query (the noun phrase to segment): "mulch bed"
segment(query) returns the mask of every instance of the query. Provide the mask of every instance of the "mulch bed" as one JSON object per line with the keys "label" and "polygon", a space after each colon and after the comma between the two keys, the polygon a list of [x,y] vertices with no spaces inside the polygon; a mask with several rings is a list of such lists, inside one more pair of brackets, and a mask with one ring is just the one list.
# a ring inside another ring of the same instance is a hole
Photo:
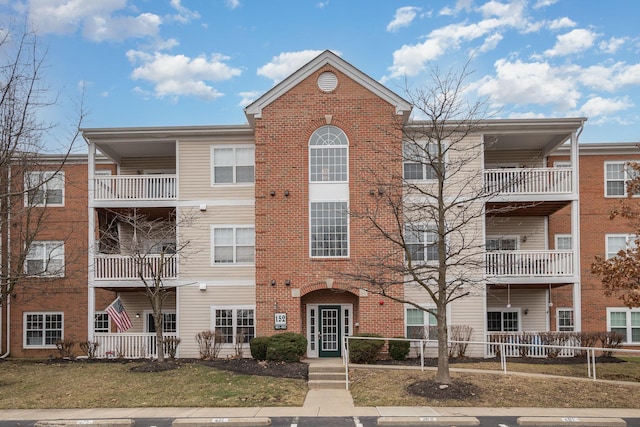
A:
{"label": "mulch bed", "polygon": [[464,381],[453,379],[450,384],[445,385],[441,384],[434,380],[427,380],[415,382],[407,387],[407,391],[413,394],[433,400],[470,400],[478,397],[482,390],[475,385]]}

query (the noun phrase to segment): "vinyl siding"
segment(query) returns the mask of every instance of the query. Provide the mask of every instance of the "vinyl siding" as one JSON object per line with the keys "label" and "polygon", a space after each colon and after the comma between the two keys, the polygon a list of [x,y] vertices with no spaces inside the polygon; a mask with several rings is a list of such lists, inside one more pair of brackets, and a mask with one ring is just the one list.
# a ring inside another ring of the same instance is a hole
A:
{"label": "vinyl siding", "polygon": [[133,175],[142,174],[146,171],[154,170],[152,171],[165,170],[172,171],[176,170],[176,157],[144,157],[140,158],[134,157],[128,157],[122,159],[119,172],[120,175]]}
{"label": "vinyl siding", "polygon": [[[132,327],[126,333],[141,333],[145,332],[144,327],[144,318],[145,311],[151,311],[151,305],[148,298],[142,288],[139,292],[121,292],[119,295],[123,305],[132,322]],[[163,310],[176,310],[176,304],[175,297],[169,296],[165,301],[163,305]],[[105,309],[107,307],[96,307],[97,310]],[[141,315],[136,319],[136,313]]]}
{"label": "vinyl siding", "polygon": [[519,241],[519,250],[548,250],[546,236],[547,237],[545,217],[521,217],[499,217],[487,218],[486,229],[486,237],[518,237]]}
{"label": "vinyl siding", "polygon": [[542,167],[546,166],[543,158],[540,152],[531,150],[503,150],[499,151],[487,151],[485,154],[485,164],[487,168],[492,168],[498,165],[502,164],[517,167]]}
{"label": "vinyl siding", "polygon": [[[212,286],[208,285],[206,291],[200,291],[198,285],[186,286],[178,289],[178,299],[179,303],[178,316],[179,333],[182,340],[179,347],[180,357],[195,358],[199,357],[198,346],[195,337],[200,332],[213,329],[211,314],[211,306],[219,306],[232,305],[255,306],[255,286],[237,286],[221,285]],[[233,355],[233,349],[226,349],[219,356]],[[247,344],[244,351],[245,357],[251,354]]]}
{"label": "vinyl siding", "polygon": [[[517,286],[511,286],[510,292],[505,289],[487,291],[487,311],[497,311],[506,310],[507,303],[511,303],[511,309],[520,309],[520,330],[534,332],[547,331],[547,321],[548,315],[547,294],[547,290],[523,290],[517,289]],[[525,308],[529,310],[525,316],[524,312]]]}

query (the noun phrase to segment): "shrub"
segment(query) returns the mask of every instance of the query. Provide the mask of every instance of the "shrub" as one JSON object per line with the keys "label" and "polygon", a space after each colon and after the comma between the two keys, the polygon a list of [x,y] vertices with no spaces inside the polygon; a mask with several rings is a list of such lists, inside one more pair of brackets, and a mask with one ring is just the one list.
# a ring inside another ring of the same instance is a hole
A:
{"label": "shrub", "polygon": [[55,345],[60,354],[60,358],[74,359],[73,349],[75,346],[76,342],[70,339],[64,339],[55,341]]}
{"label": "shrub", "polygon": [[[621,334],[616,332],[610,331],[600,332],[599,337],[603,348],[612,349],[619,348],[622,344],[625,337]],[[602,354],[603,357],[612,357],[614,352],[611,350],[607,351],[603,351]]]}
{"label": "shrub", "polygon": [[290,332],[286,332],[271,336],[268,343],[266,358],[271,361],[294,362],[299,362],[301,357],[305,354],[307,346],[307,339],[303,335]]}
{"label": "shrub", "polygon": [[[379,359],[380,353],[385,343],[384,339],[369,339],[365,340],[351,339],[349,341],[349,358],[351,363],[364,364],[372,363]],[[358,334],[353,337],[383,338],[377,334]]]}
{"label": "shrub", "polygon": [[256,337],[250,340],[250,349],[251,355],[254,359],[259,360],[267,360],[267,350],[270,337]]}
{"label": "shrub", "polygon": [[198,345],[200,357],[202,359],[210,359],[217,358],[222,346],[223,340],[222,336],[219,331],[206,330],[196,334],[196,340]]}
{"label": "shrub", "polygon": [[89,359],[94,359],[96,354],[97,348],[101,345],[96,341],[87,341],[80,342],[79,345],[82,351],[87,355]]}
{"label": "shrub", "polygon": [[388,348],[389,354],[392,359],[400,361],[405,360],[409,354],[410,350],[410,341],[404,341],[406,340],[400,341],[392,340],[388,342]]}
{"label": "shrub", "polygon": [[164,337],[163,340],[163,347],[164,351],[171,359],[175,359],[177,352],[178,345],[180,344],[181,340],[180,338],[176,337]]}
{"label": "shrub", "polygon": [[452,325],[450,329],[450,339],[457,342],[451,344],[449,351],[449,357],[457,357],[461,358],[465,357],[468,347],[468,342],[470,341],[473,330],[473,328],[467,325]]}

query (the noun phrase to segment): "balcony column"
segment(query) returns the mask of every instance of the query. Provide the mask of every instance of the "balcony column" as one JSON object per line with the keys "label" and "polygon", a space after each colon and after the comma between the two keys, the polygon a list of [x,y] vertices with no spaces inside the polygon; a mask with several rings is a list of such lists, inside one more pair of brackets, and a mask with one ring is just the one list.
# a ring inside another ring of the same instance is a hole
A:
{"label": "balcony column", "polygon": [[573,262],[573,268],[575,280],[573,284],[573,297],[574,323],[574,330],[578,332],[581,331],[581,306],[581,275],[580,266],[581,262],[580,251],[580,231],[579,178],[579,159],[578,134],[574,130],[571,137],[571,149],[572,183],[573,192],[571,206],[572,249],[574,253]]}
{"label": "balcony column", "polygon": [[94,274],[95,236],[95,208],[93,207],[94,193],[95,160],[96,152],[95,144],[90,143],[88,149],[88,249],[89,247],[88,256],[87,282],[88,290],[87,295],[88,299],[87,310],[87,336],[89,341],[94,341],[95,299],[95,288],[93,287],[95,272]]}

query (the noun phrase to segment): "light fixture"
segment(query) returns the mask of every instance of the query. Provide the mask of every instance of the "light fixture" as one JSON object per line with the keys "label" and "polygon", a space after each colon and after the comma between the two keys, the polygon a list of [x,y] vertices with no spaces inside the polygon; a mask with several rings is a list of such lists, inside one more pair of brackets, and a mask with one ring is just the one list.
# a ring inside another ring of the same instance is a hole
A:
{"label": "light fixture", "polygon": [[140,318],[140,314],[138,313],[136,313],[135,316],[136,318]]}
{"label": "light fixture", "polygon": [[552,292],[551,284],[549,284],[549,307],[552,307],[553,305],[552,298],[551,300],[552,296],[551,290]]}
{"label": "light fixture", "polygon": [[526,316],[529,312],[529,309],[527,308],[524,309],[524,313]]}
{"label": "light fixture", "polygon": [[273,279],[271,281],[271,286],[275,286],[276,285],[276,281],[277,280]]}
{"label": "light fixture", "polygon": [[275,196],[276,193],[273,189],[272,191],[271,189],[270,194],[272,197]]}
{"label": "light fixture", "polygon": [[200,283],[199,286],[199,290],[202,291],[206,291],[207,287],[207,284],[205,283]]}
{"label": "light fixture", "polygon": [[274,302],[273,306],[273,310],[276,311],[277,311],[278,307],[277,301],[275,302]]}
{"label": "light fixture", "polygon": [[508,300],[506,308],[507,306],[507,308],[511,308],[510,299],[510,285],[508,285]]}
{"label": "light fixture", "polygon": [[285,285],[288,286],[292,285],[291,284],[291,281],[288,279],[285,280]]}
{"label": "light fixture", "polygon": [[289,196],[289,190],[285,190],[284,192],[284,196],[287,197]]}

